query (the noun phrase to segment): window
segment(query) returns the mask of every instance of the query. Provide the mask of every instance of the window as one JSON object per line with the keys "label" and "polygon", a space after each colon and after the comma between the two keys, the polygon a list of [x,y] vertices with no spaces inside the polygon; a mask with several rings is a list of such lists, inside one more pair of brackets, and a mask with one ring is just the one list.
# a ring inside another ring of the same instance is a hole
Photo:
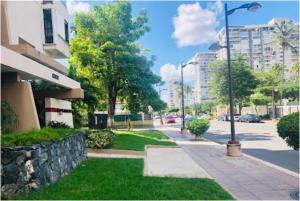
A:
{"label": "window", "polygon": [[69,34],[68,23],[65,19],[64,23],[65,35],[65,39],[68,44],[69,42]]}
{"label": "window", "polygon": [[53,4],[53,0],[43,0],[43,4]]}
{"label": "window", "polygon": [[51,9],[45,9],[43,10],[44,22],[44,27],[45,39],[45,43],[53,43],[53,33],[52,16]]}

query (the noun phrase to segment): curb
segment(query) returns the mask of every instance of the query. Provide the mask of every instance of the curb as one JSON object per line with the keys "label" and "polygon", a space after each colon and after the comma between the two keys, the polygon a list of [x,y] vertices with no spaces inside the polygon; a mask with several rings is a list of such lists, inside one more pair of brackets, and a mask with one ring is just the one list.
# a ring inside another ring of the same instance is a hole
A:
{"label": "curb", "polygon": [[271,163],[255,157],[253,156],[251,156],[245,153],[242,153],[242,155],[248,158],[261,163],[272,168],[276,169],[289,175],[295,177],[299,179],[299,174],[297,174],[297,173],[287,169]]}
{"label": "curb", "polygon": [[[296,173],[292,171],[287,169],[271,163],[258,158],[247,154],[242,152],[242,156],[244,156],[248,158],[257,162],[259,162],[267,166],[275,169],[285,173],[291,176],[295,177],[299,179],[299,174]],[[206,138],[204,139],[208,139],[206,140],[213,142],[219,145],[224,146],[224,144],[221,144],[219,143]]]}

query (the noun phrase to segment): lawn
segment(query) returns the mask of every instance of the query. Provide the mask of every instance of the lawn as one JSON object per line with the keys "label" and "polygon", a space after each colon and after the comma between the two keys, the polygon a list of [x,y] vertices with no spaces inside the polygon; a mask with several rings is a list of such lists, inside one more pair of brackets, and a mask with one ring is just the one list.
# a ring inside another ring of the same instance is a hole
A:
{"label": "lawn", "polygon": [[123,150],[127,150],[144,151],[145,145],[162,145],[173,146],[177,144],[173,142],[164,141],[161,141],[161,139],[168,139],[168,137],[159,131],[153,130],[144,130],[142,131],[113,131],[116,135],[116,137],[111,145],[110,144],[107,148]]}
{"label": "lawn", "polygon": [[13,199],[34,200],[108,200],[192,200],[219,200],[234,199],[214,181],[210,179],[196,179],[191,178],[187,179],[180,178],[160,177],[145,177],[142,175],[143,169],[143,159],[120,159],[104,158],[100,159],[92,158],[84,162],[68,175],[61,179],[57,182],[46,187],[38,192],[34,192],[17,196]]}

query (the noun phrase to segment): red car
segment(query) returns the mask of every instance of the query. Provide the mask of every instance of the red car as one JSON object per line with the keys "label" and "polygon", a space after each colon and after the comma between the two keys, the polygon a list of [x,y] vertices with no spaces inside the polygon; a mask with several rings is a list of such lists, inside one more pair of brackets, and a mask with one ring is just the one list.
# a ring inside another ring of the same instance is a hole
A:
{"label": "red car", "polygon": [[164,121],[165,119],[165,123],[169,124],[170,123],[175,123],[176,122],[174,118],[172,117],[165,117]]}

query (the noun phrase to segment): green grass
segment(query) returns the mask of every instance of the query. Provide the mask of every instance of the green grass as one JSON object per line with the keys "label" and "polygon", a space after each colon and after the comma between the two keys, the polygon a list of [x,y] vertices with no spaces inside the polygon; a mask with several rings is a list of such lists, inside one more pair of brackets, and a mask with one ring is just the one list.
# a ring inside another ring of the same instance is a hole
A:
{"label": "green grass", "polygon": [[143,159],[97,159],[93,158],[84,162],[68,175],[61,179],[57,182],[46,187],[39,192],[34,192],[17,196],[13,199],[36,200],[110,200],[194,200],[220,200],[233,199],[230,194],[225,191],[214,181],[210,179],[201,179],[191,178],[187,179],[181,178],[159,177],[145,177],[142,175],[143,169]]}
{"label": "green grass", "polygon": [[76,131],[74,129],[58,128],[43,128],[39,130],[35,129],[29,131],[23,132],[14,132],[5,134],[1,134],[1,145],[4,146],[16,146],[29,145],[42,142],[47,142],[57,140],[67,136],[73,135]]}
{"label": "green grass", "polygon": [[107,148],[123,150],[127,150],[144,151],[145,145],[162,145],[173,146],[177,144],[173,142],[163,141],[159,141],[162,139],[168,139],[168,137],[159,131],[154,131],[149,130],[147,131],[113,131],[116,133],[116,137],[111,145],[110,144]]}

